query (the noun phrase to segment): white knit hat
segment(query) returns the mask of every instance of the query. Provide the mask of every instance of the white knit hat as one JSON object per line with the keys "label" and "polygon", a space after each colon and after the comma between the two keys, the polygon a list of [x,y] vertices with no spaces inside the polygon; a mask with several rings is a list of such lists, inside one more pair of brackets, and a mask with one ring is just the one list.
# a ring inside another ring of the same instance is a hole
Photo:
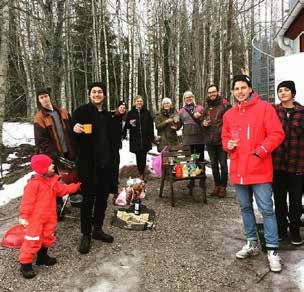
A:
{"label": "white knit hat", "polygon": [[195,98],[194,95],[191,91],[185,91],[183,95],[183,99],[188,98],[186,97],[191,97]]}
{"label": "white knit hat", "polygon": [[162,105],[164,105],[164,103],[170,103],[172,106],[172,100],[170,98],[166,97],[162,100]]}

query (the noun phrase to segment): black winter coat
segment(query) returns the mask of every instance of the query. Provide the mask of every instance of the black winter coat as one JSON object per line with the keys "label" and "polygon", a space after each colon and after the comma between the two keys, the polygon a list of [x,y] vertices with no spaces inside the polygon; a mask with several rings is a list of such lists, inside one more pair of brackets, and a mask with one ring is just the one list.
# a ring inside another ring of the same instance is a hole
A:
{"label": "black winter coat", "polygon": [[[112,120],[110,112],[103,110],[102,112],[98,112],[97,107],[91,103],[81,106],[75,110],[72,117],[73,127],[76,123],[85,124],[92,124],[92,134],[85,134],[83,133],[79,134],[74,132],[73,135],[75,145],[76,161],[79,179],[89,190],[93,191],[95,183],[95,174],[97,166],[101,164],[103,168],[108,168],[110,173],[113,161],[113,139],[111,134]],[[102,124],[99,122],[102,118]],[[109,181],[109,186],[112,184]]]}
{"label": "black winter coat", "polygon": [[113,145],[114,149],[118,151],[118,150],[122,148],[122,144],[123,130],[126,118],[126,114],[122,115],[120,114],[116,111],[111,111],[112,120],[112,124],[111,131],[113,139]]}
{"label": "black winter coat", "polygon": [[144,107],[139,111],[134,107],[127,113],[126,123],[124,129],[124,135],[126,134],[126,130],[129,129],[130,131],[130,152],[135,153],[141,151],[148,152],[152,147],[152,143],[154,140],[154,131],[153,120],[151,115],[149,111]]}

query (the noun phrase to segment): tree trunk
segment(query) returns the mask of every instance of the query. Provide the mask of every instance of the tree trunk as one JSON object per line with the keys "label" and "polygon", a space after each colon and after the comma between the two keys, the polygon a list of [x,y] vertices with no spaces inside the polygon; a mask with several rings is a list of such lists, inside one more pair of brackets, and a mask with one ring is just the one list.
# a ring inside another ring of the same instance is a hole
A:
{"label": "tree trunk", "polygon": [[[1,10],[1,19],[2,25],[1,29],[0,58],[0,147],[2,152],[3,138],[2,134],[3,132],[3,126],[5,114],[5,99],[7,92],[8,70],[9,40],[8,41],[9,27],[9,2],[5,3]],[[2,167],[2,160],[1,165]],[[2,177],[2,172],[1,175]]]}

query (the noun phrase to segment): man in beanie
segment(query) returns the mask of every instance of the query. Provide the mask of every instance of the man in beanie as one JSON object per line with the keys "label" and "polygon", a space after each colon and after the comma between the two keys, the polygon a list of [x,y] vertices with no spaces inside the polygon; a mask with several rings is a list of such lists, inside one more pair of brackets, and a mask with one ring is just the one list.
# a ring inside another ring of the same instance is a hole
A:
{"label": "man in beanie", "polygon": [[113,169],[113,158],[114,154],[113,149],[112,122],[111,113],[106,110],[103,106],[106,92],[105,86],[100,82],[93,82],[88,88],[90,102],[76,109],[73,114],[73,127],[75,146],[76,144],[77,167],[79,179],[82,184],[82,189],[83,201],[81,207],[81,231],[82,235],[79,247],[79,252],[85,254],[89,252],[91,247],[91,238],[105,242],[113,243],[113,237],[102,230],[107,204],[107,199],[113,185],[112,179]]}
{"label": "man in beanie", "polygon": [[235,187],[236,195],[240,205],[246,239],[248,243],[235,255],[239,259],[243,259],[255,255],[259,253],[256,223],[253,208],[253,193],[259,210],[263,217],[264,233],[270,270],[274,272],[281,272],[281,267],[280,258],[278,254],[278,237],[276,217],[273,209],[272,196],[272,180],[273,172],[271,152],[278,147],[284,138],[284,132],[280,122],[272,105],[265,101],[261,100],[258,94],[253,91],[250,78],[245,75],[236,75],[233,80],[232,87],[233,93],[237,101],[234,106],[225,113],[223,118],[222,139],[222,143],[224,150],[230,154],[230,178]]}
{"label": "man in beanie", "polygon": [[[300,245],[304,242],[300,235],[300,230],[302,210],[302,195],[304,167],[304,107],[294,100],[296,93],[295,85],[293,81],[282,81],[277,88],[277,93],[281,103],[274,106],[285,132],[285,139],[276,150],[272,153],[274,173],[273,186],[275,209],[278,227],[279,240],[283,240],[288,239],[288,226],[290,233],[290,240],[293,245]],[[289,204],[287,204],[287,194],[288,192]]]}
{"label": "man in beanie", "polygon": [[25,227],[25,236],[20,250],[19,261],[21,265],[20,269],[24,278],[32,278],[36,275],[32,267],[35,255],[37,254],[36,264],[49,266],[56,264],[56,258],[47,255],[48,248],[52,246],[56,239],[54,235],[57,221],[56,208],[56,197],[76,192],[80,187],[80,183],[66,185],[59,183],[59,177],[54,172],[54,166],[50,157],[43,154],[33,155],[31,162],[31,168],[37,173],[34,177],[30,179],[24,189],[24,193],[21,201],[19,223]]}
{"label": "man in beanie", "polygon": [[[40,88],[36,93],[39,110],[34,117],[34,128],[35,144],[39,153],[47,154],[56,162],[59,156],[72,160],[74,159],[74,152],[71,140],[71,118],[68,112],[64,108],[54,105],[51,100],[50,93],[50,88]],[[61,220],[61,211],[63,202],[61,197],[57,199],[57,213]],[[73,199],[81,200],[78,195]]]}
{"label": "man in beanie", "polygon": [[117,105],[116,110],[112,111],[111,110],[112,122],[112,131],[111,131],[113,139],[113,160],[114,158],[113,165],[113,187],[111,191],[114,195],[117,195],[118,191],[119,177],[119,172],[120,156],[119,151],[122,147],[123,129],[125,124],[126,118],[126,103],[122,100],[120,101],[119,101]]}

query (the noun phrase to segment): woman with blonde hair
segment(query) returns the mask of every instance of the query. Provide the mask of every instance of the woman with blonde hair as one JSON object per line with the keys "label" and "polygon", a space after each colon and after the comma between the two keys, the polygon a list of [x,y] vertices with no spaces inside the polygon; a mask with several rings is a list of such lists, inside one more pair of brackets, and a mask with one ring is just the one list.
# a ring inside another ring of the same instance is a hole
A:
{"label": "woman with blonde hair", "polygon": [[144,174],[146,166],[146,159],[147,153],[152,147],[152,143],[154,140],[154,135],[153,120],[151,115],[144,105],[143,99],[140,95],[136,95],[133,100],[133,105],[132,109],[128,113],[126,119],[126,123],[124,129],[124,136],[126,135],[126,131],[129,130],[130,139],[129,140],[130,152],[135,153],[137,166],[138,171],[141,178],[144,179]]}
{"label": "woman with blonde hair", "polygon": [[[205,138],[203,134],[203,130],[200,124],[202,120],[203,106],[195,104],[195,98],[194,94],[190,91],[185,91],[183,95],[183,99],[184,103],[183,107],[179,111],[180,127],[182,127],[183,146],[186,146],[186,148],[189,148],[192,154],[199,154],[199,160],[204,161],[204,150]],[[190,180],[189,188],[194,186],[194,180]]]}

